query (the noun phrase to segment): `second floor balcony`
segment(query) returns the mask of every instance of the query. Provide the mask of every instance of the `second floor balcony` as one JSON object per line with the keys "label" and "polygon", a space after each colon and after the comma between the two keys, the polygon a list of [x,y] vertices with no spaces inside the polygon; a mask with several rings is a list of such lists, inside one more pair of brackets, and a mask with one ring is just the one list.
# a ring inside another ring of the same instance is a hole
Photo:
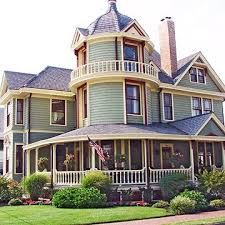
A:
{"label": "second floor balcony", "polygon": [[156,68],[151,64],[148,64],[140,62],[133,61],[119,60],[113,60],[111,61],[105,61],[95,62],[83,65],[75,69],[71,74],[71,86],[77,85],[81,82],[83,82],[91,79],[107,77],[109,75],[111,79],[113,75],[114,78],[115,77],[134,78],[146,80],[149,80],[157,83],[158,81],[158,72]]}

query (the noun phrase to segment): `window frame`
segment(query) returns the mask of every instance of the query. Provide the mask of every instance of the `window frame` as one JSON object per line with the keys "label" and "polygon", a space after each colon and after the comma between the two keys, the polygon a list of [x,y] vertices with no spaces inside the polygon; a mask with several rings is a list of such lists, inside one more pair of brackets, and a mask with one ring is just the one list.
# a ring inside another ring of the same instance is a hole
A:
{"label": "window frame", "polygon": [[[126,109],[126,113],[127,115],[136,116],[142,116],[142,91],[141,84],[135,83],[126,83],[125,86],[126,100],[125,98]],[[127,102],[128,100],[135,101],[139,101],[139,113],[128,113],[128,106]],[[139,99],[128,98],[127,87],[127,86],[131,86],[138,87],[139,91]]]}
{"label": "window frame", "polygon": [[[67,101],[66,99],[56,98],[51,98],[50,101],[50,125],[53,126],[59,126],[63,127],[67,126]],[[65,123],[63,124],[58,124],[52,123],[52,101],[55,100],[65,101],[65,108],[64,112],[65,118]]]}
{"label": "window frame", "polygon": [[[191,98],[191,106],[192,116],[196,116],[198,115],[194,115],[193,104],[193,98],[199,98],[201,101],[201,114],[199,115],[202,115],[213,112],[214,110],[213,104],[213,100],[214,99],[201,97],[193,96]],[[211,102],[211,110],[209,113],[209,109],[207,113],[206,110],[204,108],[204,100],[210,100]]]}
{"label": "window frame", "polygon": [[[14,148],[15,152],[14,150],[15,154],[14,152],[14,163],[15,161],[14,166],[14,173],[17,174],[23,174],[24,172],[24,153],[23,149],[24,143],[15,143]],[[22,146],[22,172],[20,173],[21,172],[17,172],[17,161],[16,163],[17,159],[17,146]]]}
{"label": "window frame", "polygon": [[[163,120],[166,121],[174,121],[174,98],[173,93],[165,92],[162,93],[162,97],[163,111]],[[172,105],[169,107],[172,107],[172,113],[171,111],[172,115],[172,119],[166,119],[165,114],[165,105],[164,98],[165,94],[170,94],[171,95],[171,99]]]}
{"label": "window frame", "polygon": [[[137,42],[137,44],[131,43],[127,42],[129,43],[124,43],[123,48],[123,59],[124,61],[139,62],[139,57],[140,59],[139,54],[139,46]],[[127,47],[135,48],[136,50],[136,59],[134,60],[126,59],[126,55],[125,52],[126,54],[125,49]]]}
{"label": "window frame", "polygon": [[[15,118],[15,125],[24,125],[24,110],[25,108],[24,99],[20,98],[17,98],[16,100],[15,111],[15,115],[16,113]],[[22,123],[18,123],[18,100],[22,100],[23,101],[22,106],[22,111],[19,112],[22,112]]]}
{"label": "window frame", "polygon": [[[193,66],[190,68],[189,73],[189,78],[191,83],[200,84],[204,84],[205,86],[207,82],[206,79],[206,73],[205,68],[194,66]],[[199,78],[200,74],[199,76],[199,70],[203,70],[204,72],[204,83],[200,82],[199,83]],[[197,78],[196,82],[194,81],[192,81],[192,75],[190,71],[191,71],[191,69],[196,69],[196,78]]]}

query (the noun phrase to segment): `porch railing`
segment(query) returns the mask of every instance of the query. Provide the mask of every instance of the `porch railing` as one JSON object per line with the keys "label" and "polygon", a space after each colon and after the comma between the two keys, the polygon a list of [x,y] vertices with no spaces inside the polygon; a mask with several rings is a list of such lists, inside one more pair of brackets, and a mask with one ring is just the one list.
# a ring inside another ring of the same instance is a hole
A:
{"label": "porch railing", "polygon": [[192,167],[188,168],[178,169],[151,169],[150,167],[150,183],[154,184],[158,184],[161,179],[162,178],[166,176],[171,174],[178,173],[186,175],[188,180],[192,180]]}
{"label": "porch railing", "polygon": [[140,62],[131,61],[119,60],[114,60],[110,61],[105,61],[95,62],[83,65],[75,69],[71,74],[71,82],[75,79],[77,79],[87,75],[90,75],[98,73],[122,72],[131,73],[141,73],[158,79],[158,73],[154,67],[153,65]]}

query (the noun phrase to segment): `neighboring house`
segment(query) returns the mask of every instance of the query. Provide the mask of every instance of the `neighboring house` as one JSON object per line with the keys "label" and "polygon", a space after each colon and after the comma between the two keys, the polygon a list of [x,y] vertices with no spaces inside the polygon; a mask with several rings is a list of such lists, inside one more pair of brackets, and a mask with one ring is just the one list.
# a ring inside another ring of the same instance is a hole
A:
{"label": "neighboring house", "polygon": [[[225,96],[225,86],[201,52],[189,56],[177,61],[174,22],[169,18],[163,19],[160,24],[160,54],[156,51],[148,35],[137,21],[119,13],[116,4],[116,0],[108,0],[109,8],[107,12],[92,23],[87,29],[77,28],[72,43],[72,48],[77,58],[77,67],[72,70],[52,67],[48,67],[36,75],[5,71],[1,88],[1,96],[0,103],[5,106],[4,150],[5,154],[4,172],[16,179],[21,179],[23,174],[28,175],[40,170],[39,159],[44,157],[48,159],[45,170],[53,172],[54,185],[79,185],[82,178],[87,170],[96,168],[104,171],[111,179],[113,184],[120,187],[133,187],[153,185],[157,185],[160,179],[167,174],[178,172],[187,174],[190,180],[195,180],[195,174],[204,167],[225,168],[225,154],[224,147],[225,137],[224,116],[222,107]],[[101,162],[95,151],[91,150],[88,144],[87,135],[103,147],[110,157],[106,163]],[[69,166],[64,164],[66,154],[71,154],[74,158]]]}
{"label": "neighboring house", "polygon": [[4,109],[2,108],[0,108],[0,175],[4,174],[3,173],[3,142],[4,138],[3,133],[3,125],[4,127],[3,123],[4,125],[3,119],[4,121]]}

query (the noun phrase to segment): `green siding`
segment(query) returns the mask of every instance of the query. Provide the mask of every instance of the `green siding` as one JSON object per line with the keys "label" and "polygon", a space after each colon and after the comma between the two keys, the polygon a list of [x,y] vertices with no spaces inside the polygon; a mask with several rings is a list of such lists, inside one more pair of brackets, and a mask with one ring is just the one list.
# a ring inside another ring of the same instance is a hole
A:
{"label": "green siding", "polygon": [[90,121],[91,125],[97,124],[118,123],[123,123],[124,121],[124,115],[123,94],[123,84],[122,82],[120,83],[101,83],[92,85],[91,84],[89,89],[90,91],[89,99],[90,103]]}
{"label": "green siding", "polygon": [[[101,42],[95,43],[89,45],[89,63],[94,62],[103,61],[116,60],[115,45],[115,41],[109,41],[105,42]],[[118,60],[122,59],[121,58],[121,42],[118,42]]]}
{"label": "green siding", "polygon": [[206,136],[210,134],[213,134],[217,136],[224,136],[224,133],[217,125],[213,120],[210,120],[208,123],[203,129],[200,133],[199,135],[203,135]]}
{"label": "green siding", "polygon": [[71,101],[67,101],[67,126],[60,126],[50,125],[50,99],[40,98],[32,98],[31,101],[31,129],[40,130],[60,131],[63,132],[69,131],[75,128],[75,123],[74,102]]}
{"label": "green siding", "polygon": [[218,100],[213,100],[213,109],[215,114],[222,123],[224,124],[224,119],[223,106],[223,102]]}
{"label": "green siding", "polygon": [[143,124],[143,116],[135,115],[128,115],[127,118],[127,123],[130,124]]}
{"label": "green siding", "polygon": [[31,132],[30,137],[30,143],[36,142],[42,140],[57,136],[58,135],[62,134],[60,133],[43,133],[35,132]]}
{"label": "green siding", "polygon": [[174,114],[175,120],[178,120],[190,117],[192,116],[191,105],[191,97],[187,96],[177,95],[173,95],[174,107]]}
{"label": "green siding", "polygon": [[159,122],[159,96],[158,92],[151,92],[151,105],[150,110],[151,108],[151,114],[152,122]]}
{"label": "green siding", "polygon": [[151,104],[151,93],[150,88],[147,87],[147,112],[148,120],[148,124],[151,124],[152,120],[152,116],[151,109],[152,111]]}
{"label": "green siding", "polygon": [[202,84],[190,82],[189,73],[187,73],[181,80],[178,85],[181,86],[192,88],[198,89],[211,91],[215,91],[219,92],[220,91],[219,89],[211,78],[207,73],[206,78],[206,84]]}

